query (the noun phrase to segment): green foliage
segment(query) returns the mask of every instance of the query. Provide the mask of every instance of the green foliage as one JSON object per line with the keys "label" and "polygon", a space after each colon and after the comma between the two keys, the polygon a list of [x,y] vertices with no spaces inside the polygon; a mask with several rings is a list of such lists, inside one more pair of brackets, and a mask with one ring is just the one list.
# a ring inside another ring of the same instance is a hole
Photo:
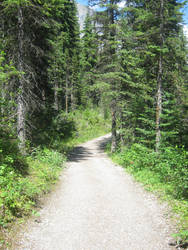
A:
{"label": "green foliage", "polygon": [[[51,120],[46,114],[37,118],[36,123],[43,121],[42,124],[43,126],[38,127],[37,129],[33,131],[33,136],[32,145],[37,148],[37,145],[41,145],[41,147],[46,147],[58,150],[64,152],[74,145],[87,140],[91,138],[94,138],[100,135],[104,134],[110,130],[110,120],[109,115],[106,111],[104,115],[101,109],[96,107],[94,108],[84,108],[80,107],[80,109],[75,110],[71,112],[67,113],[63,111],[59,112],[55,115],[52,112]],[[37,122],[38,118],[40,120]]]}
{"label": "green foliage", "polygon": [[188,240],[188,230],[184,230],[180,232],[172,235],[175,239],[176,238],[178,244],[182,243],[182,240],[184,242]]}
{"label": "green foliage", "polygon": [[[57,180],[59,175],[62,170],[63,163],[65,162],[65,151],[66,153],[76,145],[87,140],[98,136],[104,134],[110,130],[109,124],[109,118],[108,114],[102,114],[99,108],[90,108],[84,109],[76,110],[67,114],[64,112],[58,113],[49,124],[39,131],[36,136],[36,143],[40,143],[41,146],[30,148],[30,155],[24,158],[19,152],[16,139],[4,135],[0,140],[0,184],[1,188],[0,197],[0,238],[4,239],[3,232],[5,227],[8,227],[19,218],[21,219],[31,214],[37,216],[36,208],[40,197],[44,194],[50,191],[51,187]],[[0,244],[5,244],[5,241],[0,241]]]}
{"label": "green foliage", "polygon": [[58,177],[58,175],[62,168],[65,158],[64,156],[56,151],[45,149],[42,150],[40,149],[35,150],[30,156],[24,159],[19,153],[12,148],[11,155],[4,151],[0,153],[5,157],[3,159],[1,156],[0,180],[1,189],[0,198],[0,225],[3,226],[13,221],[18,217],[23,217],[23,216],[31,213],[39,198],[43,193],[49,192],[51,184],[54,184]]}
{"label": "green foliage", "polygon": [[129,147],[124,147],[120,150],[112,155],[114,161],[125,167],[127,171],[134,175],[134,176],[138,181],[143,183],[146,189],[152,191],[156,193],[163,199],[168,200],[174,212],[179,219],[179,223],[180,234],[177,235],[180,236],[183,231],[182,238],[183,240],[187,239],[186,233],[184,233],[188,226],[188,173],[188,152],[184,148],[172,147],[164,147],[160,153],[158,154],[152,150],[147,148],[140,144],[133,144]]}
{"label": "green foliage", "polygon": [[187,170],[188,162],[188,152],[183,149],[178,148],[166,147],[162,150],[160,154],[158,154],[140,144],[134,144],[129,148],[124,148],[117,154],[118,160],[120,163],[131,171],[135,173],[146,169],[153,172],[159,179],[161,183],[172,186],[172,190],[169,190],[170,193],[174,198],[181,199],[181,198],[188,199],[188,168]]}
{"label": "green foliage", "polygon": [[82,142],[96,137],[106,133],[110,131],[110,120],[108,116],[105,119],[99,108],[95,108],[91,109],[92,108],[87,108],[85,109],[81,109],[76,111],[72,113],[76,126],[76,137],[72,139],[74,140],[78,140],[78,142]]}
{"label": "green foliage", "polygon": [[[76,13],[76,7],[74,1],[71,2],[66,0],[61,1],[59,0],[57,1],[48,3],[49,32],[48,43],[50,48],[47,53],[48,62],[47,73],[49,86],[54,96],[54,100],[53,105],[55,110],[58,111],[65,107],[67,112],[78,102],[79,96],[79,92],[78,88],[79,84],[78,78],[79,70],[79,30],[77,18]],[[71,94],[74,96],[74,101],[69,99]],[[69,103],[71,107],[69,109]],[[66,97],[68,100],[67,102]]]}
{"label": "green foliage", "polygon": [[30,155],[24,158],[19,152],[16,140],[8,137],[1,138],[0,143],[0,184],[1,188],[0,197],[0,222],[1,226],[5,226],[8,223],[12,222],[15,218],[30,214],[36,205],[39,198],[43,193],[47,193],[50,189],[50,186],[56,182],[65,160],[65,156],[52,148],[57,148],[64,152],[81,142],[105,133],[109,130],[107,122],[99,111],[99,109],[88,109],[78,110],[68,114],[64,113],[58,114],[51,125],[50,124],[51,131],[48,136],[50,136],[51,144],[46,147],[44,143],[42,148],[38,147],[31,150]]}
{"label": "green foliage", "polygon": [[99,42],[97,38],[97,34],[96,29],[94,23],[89,15],[88,14],[85,20],[84,30],[82,31],[81,48],[81,63],[80,61],[81,70],[80,74],[81,86],[82,90],[81,91],[81,99],[82,105],[87,105],[88,101],[91,101],[96,104],[99,102],[99,94],[96,88],[94,87],[96,83],[96,77],[97,69],[96,71],[99,56],[98,45],[99,47]]}
{"label": "green foliage", "polygon": [[[87,16],[82,37],[80,39],[75,1],[63,0],[32,0],[3,0],[0,6],[0,49],[7,53],[1,52],[0,57],[0,182],[1,186],[0,199],[0,220],[2,226],[18,217],[31,212],[40,194],[49,190],[49,184],[55,181],[61,168],[64,156],[58,152],[64,153],[77,144],[110,131],[111,120],[108,113],[111,107],[114,143],[116,139],[116,130],[118,130],[120,144],[130,146],[115,154],[121,163],[150,189],[157,188],[178,200],[176,208],[176,212],[184,211],[183,206],[178,205],[181,199],[187,199],[188,188],[187,171],[187,152],[181,146],[187,147],[188,137],[187,108],[188,104],[186,43],[182,33],[180,7],[177,0],[165,1],[160,15],[162,5],[160,1],[132,0],[126,1],[128,7],[120,10],[119,6],[120,0],[112,1],[90,0],[91,4],[97,3],[103,7],[103,11],[97,12],[94,19]],[[30,140],[28,150],[31,155],[27,158],[20,156],[16,132],[17,122],[18,97],[21,97],[24,106],[22,116],[24,136]],[[161,88],[162,94],[162,113],[160,117],[161,147],[160,155],[154,152],[156,128],[156,96],[159,76],[159,64],[161,58],[162,64]],[[89,108],[95,105],[100,107]],[[17,72],[17,67],[22,72]],[[19,34],[23,37],[19,40]],[[179,147],[173,148],[174,144]]]}
{"label": "green foliage", "polygon": [[[96,138],[96,137],[104,134],[110,131],[110,119],[108,114],[103,114],[100,109],[101,108],[81,108],[69,113],[67,116],[70,122],[67,127],[68,128],[67,133],[68,136],[65,135],[57,140],[55,140],[55,147],[59,150],[65,152],[75,146],[90,139]],[[72,129],[71,131],[71,127],[72,125]]]}
{"label": "green foliage", "polygon": [[45,147],[46,146],[50,148],[57,148],[59,143],[64,140],[68,138],[72,137],[76,129],[75,124],[75,122],[70,114],[63,111],[61,111],[55,115],[51,112],[52,117],[49,118],[44,112],[44,116],[36,117],[35,118],[37,123],[38,119],[43,121],[43,126],[41,126],[34,130],[32,135],[33,139],[32,138],[32,143],[34,146],[40,145]]}
{"label": "green foliage", "polygon": [[120,101],[120,117],[121,137],[126,136],[123,130],[132,129],[134,138],[131,140],[134,142],[141,142],[148,147],[154,148],[156,141],[156,116],[158,109],[156,101],[156,94],[158,93],[159,67],[160,56],[162,60],[161,90],[162,98],[162,115],[160,115],[160,125],[159,129],[161,133],[161,144],[172,145],[186,145],[187,141],[184,133],[187,128],[187,123],[184,114],[182,113],[184,101],[182,91],[187,92],[186,81],[186,44],[182,34],[181,25],[181,21],[180,6],[177,1],[165,2],[161,11],[166,15],[160,16],[161,1],[133,1],[127,1],[128,8],[123,11],[122,15],[126,13],[127,17],[120,19],[120,32],[119,39],[122,45],[120,50],[122,78]]}
{"label": "green foliage", "polygon": [[8,130],[12,132],[12,128],[14,120],[11,116],[13,115],[11,109],[16,106],[13,98],[14,97],[13,93],[9,91],[8,86],[8,80],[12,79],[10,78],[19,74],[18,73],[18,72],[12,64],[10,62],[10,65],[6,64],[6,55],[2,50],[0,53],[0,131],[3,135],[6,129],[8,133]]}

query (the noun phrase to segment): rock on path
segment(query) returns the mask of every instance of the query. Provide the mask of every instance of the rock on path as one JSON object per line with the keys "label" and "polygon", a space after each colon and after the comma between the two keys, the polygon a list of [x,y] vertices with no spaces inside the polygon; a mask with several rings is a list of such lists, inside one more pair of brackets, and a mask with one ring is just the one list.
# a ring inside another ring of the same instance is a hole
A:
{"label": "rock on path", "polygon": [[135,183],[129,175],[125,173],[123,169],[113,164],[107,157],[103,151],[103,144],[110,136],[104,136],[83,144],[75,149],[71,155],[66,169],[63,171],[60,182],[57,188],[50,196],[44,207],[40,212],[40,216],[39,220],[29,221],[21,235],[15,250],[117,250],[162,250],[175,249],[168,244],[171,240],[169,227],[162,213],[163,209],[154,196],[145,192],[140,185]]}

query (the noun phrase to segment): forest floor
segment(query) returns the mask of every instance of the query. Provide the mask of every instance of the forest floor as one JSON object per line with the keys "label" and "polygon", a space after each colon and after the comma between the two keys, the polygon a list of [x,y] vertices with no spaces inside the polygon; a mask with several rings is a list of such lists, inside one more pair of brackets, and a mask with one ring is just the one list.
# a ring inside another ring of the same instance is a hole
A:
{"label": "forest floor", "polygon": [[144,250],[160,250],[177,249],[171,244],[174,240],[171,237],[173,230],[167,218],[168,210],[166,203],[160,204],[154,195],[144,190],[142,186],[134,181],[132,177],[125,172],[122,168],[114,164],[107,156],[104,152],[104,145],[109,139],[109,134],[83,144],[75,148],[70,155],[67,165],[62,174],[54,192],[48,196],[39,212],[39,216],[30,219],[20,232],[17,241],[11,249],[40,250]]}

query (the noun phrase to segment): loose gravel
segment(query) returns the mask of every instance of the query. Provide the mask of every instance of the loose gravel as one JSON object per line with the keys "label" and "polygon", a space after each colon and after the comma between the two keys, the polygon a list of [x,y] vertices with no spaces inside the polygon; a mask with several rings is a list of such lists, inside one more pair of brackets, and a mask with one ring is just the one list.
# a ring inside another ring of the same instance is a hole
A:
{"label": "loose gravel", "polygon": [[50,196],[45,205],[40,211],[40,217],[29,220],[25,228],[20,234],[20,239],[17,243],[15,250],[161,250],[176,249],[169,244],[172,240],[170,236],[171,232],[170,227],[164,216],[164,208],[153,195],[147,192],[138,184],[120,167],[113,164],[103,151],[104,142],[109,139],[109,135],[93,140],[79,146],[71,154],[67,167],[63,172],[59,183],[56,190]]}

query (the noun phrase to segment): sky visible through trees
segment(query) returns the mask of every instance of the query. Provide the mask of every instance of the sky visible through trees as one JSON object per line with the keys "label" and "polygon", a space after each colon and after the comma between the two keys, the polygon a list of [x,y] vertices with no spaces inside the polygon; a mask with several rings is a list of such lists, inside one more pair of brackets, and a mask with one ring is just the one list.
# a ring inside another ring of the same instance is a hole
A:
{"label": "sky visible through trees", "polygon": [[[182,10],[183,16],[183,20],[186,25],[185,28],[185,30],[188,37],[188,2]],[[88,0],[77,0],[77,2],[83,4],[84,5],[88,5]]]}
{"label": "sky visible through trees", "polygon": [[[111,127],[112,137],[111,152],[119,152],[125,148],[132,149],[131,158],[141,151],[141,159],[149,160],[141,165],[146,166],[150,162],[148,155],[153,154],[153,163],[147,167],[159,171],[164,181],[173,182],[176,189],[174,193],[178,197],[187,197],[188,191],[187,170],[185,157],[188,146],[188,64],[187,42],[183,31],[181,9],[183,5],[177,0],[126,0],[126,8],[121,9],[125,0],[90,0],[91,6],[103,6],[103,8],[91,15],[87,15],[81,33],[78,21],[78,15],[75,1],[65,0],[35,0],[31,1],[23,0],[2,0],[0,6],[0,165],[2,166],[0,178],[1,183],[15,182],[15,178],[11,177],[12,170],[18,176],[16,171],[21,171],[22,167],[21,160],[37,148],[48,148],[64,152],[61,147],[66,140],[72,140],[80,135],[76,128],[75,116],[76,112],[86,112],[87,124],[83,126],[83,131],[90,124],[100,123],[100,118],[96,118],[93,111],[91,116],[89,109],[98,111],[99,115],[106,121],[106,125]],[[163,156],[170,158],[165,160],[165,166],[160,164]],[[6,200],[0,195],[0,206]],[[187,7],[183,8],[187,16]],[[7,209],[11,203],[6,203]],[[177,164],[178,157],[182,158]],[[88,4],[82,0],[81,3]]]}

